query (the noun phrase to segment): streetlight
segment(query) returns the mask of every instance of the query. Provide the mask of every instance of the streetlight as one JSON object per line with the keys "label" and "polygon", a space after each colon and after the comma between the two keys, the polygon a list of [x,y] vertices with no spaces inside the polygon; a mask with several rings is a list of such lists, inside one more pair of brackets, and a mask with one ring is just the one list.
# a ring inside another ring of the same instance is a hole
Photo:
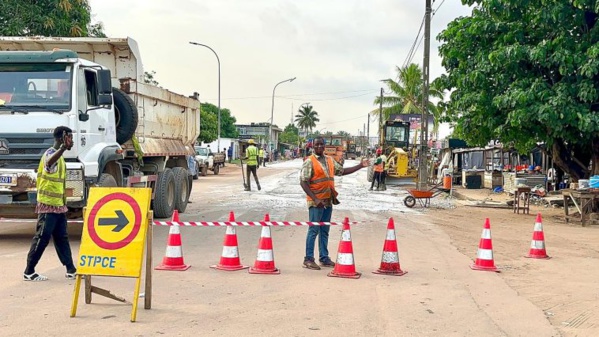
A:
{"label": "streetlight", "polygon": [[269,147],[271,151],[273,150],[272,145],[272,126],[274,122],[273,116],[274,114],[274,99],[275,91],[278,85],[287,82],[291,82],[297,78],[295,77],[281,81],[274,86],[272,95],[271,114],[271,122],[269,126]]}
{"label": "streetlight", "polygon": [[220,152],[220,147],[221,125],[221,109],[220,105],[221,97],[221,89],[220,60],[217,53],[210,47],[207,45],[195,42],[190,41],[189,43],[193,45],[196,45],[205,47],[209,49],[213,52],[217,59],[218,67],[218,115],[217,138],[217,152]]}

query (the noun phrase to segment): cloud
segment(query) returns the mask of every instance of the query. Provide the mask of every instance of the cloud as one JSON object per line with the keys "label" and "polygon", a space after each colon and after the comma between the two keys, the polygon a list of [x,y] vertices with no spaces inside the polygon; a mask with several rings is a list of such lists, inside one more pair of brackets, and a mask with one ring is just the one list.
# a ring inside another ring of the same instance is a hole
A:
{"label": "cloud", "polygon": [[[362,131],[367,121],[367,113],[376,108],[372,103],[380,88],[382,79],[395,77],[395,66],[403,64],[414,41],[424,14],[424,5],[421,1],[367,0],[277,0],[182,0],[172,1],[150,0],[90,0],[94,20],[103,22],[109,37],[132,37],[138,42],[145,69],[156,71],[156,78],[162,86],[172,91],[187,95],[194,91],[200,92],[200,100],[218,104],[218,73],[217,60],[210,50],[188,44],[193,41],[209,45],[218,53],[221,65],[221,106],[229,108],[240,123],[265,122],[270,119],[273,86],[286,78],[297,77],[296,81],[279,85],[276,90],[274,110],[274,123],[286,126],[301,103],[310,102],[321,115],[321,126],[333,131],[344,130],[355,134],[358,130]],[[436,54],[436,36],[452,18],[469,13],[458,0],[446,0],[433,18],[431,44],[431,79],[443,72]],[[422,47],[414,54],[413,63],[422,64]]]}

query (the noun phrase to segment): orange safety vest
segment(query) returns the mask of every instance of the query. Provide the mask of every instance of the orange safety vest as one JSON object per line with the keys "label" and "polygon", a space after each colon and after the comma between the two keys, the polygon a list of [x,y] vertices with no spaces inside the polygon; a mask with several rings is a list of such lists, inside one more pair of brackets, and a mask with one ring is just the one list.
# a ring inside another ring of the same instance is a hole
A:
{"label": "orange safety vest", "polygon": [[374,165],[374,172],[383,172],[384,170],[384,163],[381,159],[381,163],[379,164]]}
{"label": "orange safety vest", "polygon": [[[328,156],[324,156],[327,163],[328,172],[325,171],[325,167],[320,163],[314,154],[309,157],[312,162],[313,174],[308,183],[311,191],[314,193],[317,198],[324,200],[330,199],[332,194],[331,189],[334,188],[334,166],[333,159]],[[313,201],[311,197],[307,196],[307,201]]]}

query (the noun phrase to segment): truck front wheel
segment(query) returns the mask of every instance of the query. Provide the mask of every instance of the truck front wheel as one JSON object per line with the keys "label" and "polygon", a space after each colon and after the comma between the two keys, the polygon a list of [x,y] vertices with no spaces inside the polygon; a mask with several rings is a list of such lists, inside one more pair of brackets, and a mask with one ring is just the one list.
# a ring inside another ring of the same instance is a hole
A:
{"label": "truck front wheel", "polygon": [[188,202],[189,192],[189,188],[188,171],[184,168],[176,167],[172,169],[175,180],[175,207],[180,213],[184,213],[186,209]]}
{"label": "truck front wheel", "polygon": [[202,167],[201,174],[202,176],[206,176],[207,175],[208,167],[206,164]]}
{"label": "truck front wheel", "polygon": [[154,214],[157,218],[166,218],[171,217],[175,207],[175,195],[176,189],[175,178],[173,172],[170,168],[166,168],[163,172],[159,174],[155,189],[155,196],[152,203]]}
{"label": "truck front wheel", "polygon": [[218,175],[219,174],[219,170],[220,164],[216,164],[213,169],[214,175]]}
{"label": "truck front wheel", "polygon": [[110,174],[106,173],[102,173],[99,178],[98,181],[97,185],[100,187],[117,187],[118,185],[115,178]]}

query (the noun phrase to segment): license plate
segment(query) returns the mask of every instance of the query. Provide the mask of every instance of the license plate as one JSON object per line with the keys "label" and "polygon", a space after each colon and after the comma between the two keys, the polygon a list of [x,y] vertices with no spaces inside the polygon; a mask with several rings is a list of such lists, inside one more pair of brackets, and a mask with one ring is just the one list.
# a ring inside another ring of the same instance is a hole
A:
{"label": "license plate", "polygon": [[0,176],[0,185],[14,185],[13,181],[13,177],[11,176]]}

